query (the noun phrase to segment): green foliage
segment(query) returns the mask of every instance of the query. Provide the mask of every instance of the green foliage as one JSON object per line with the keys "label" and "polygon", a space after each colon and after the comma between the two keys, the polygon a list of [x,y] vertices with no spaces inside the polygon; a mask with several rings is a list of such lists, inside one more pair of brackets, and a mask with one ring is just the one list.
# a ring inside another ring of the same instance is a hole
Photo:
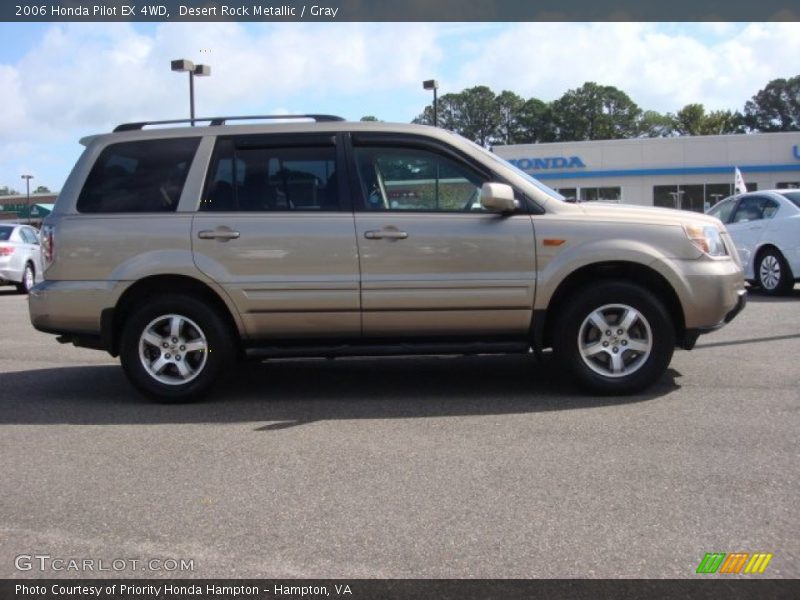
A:
{"label": "green foliage", "polygon": [[638,120],[642,111],[624,92],[612,86],[601,86],[593,82],[588,82],[579,88],[567,92],[560,98],[554,102],[552,111],[559,141],[571,141],[616,139],[634,137],[638,134]]}
{"label": "green foliage", "polygon": [[742,132],[741,115],[727,111],[713,111],[707,114],[702,104],[695,103],[686,105],[675,115],[669,115],[673,123],[673,130],[680,135],[716,135]]}
{"label": "green foliage", "polygon": [[[568,91],[551,103],[535,98],[525,99],[507,89],[496,95],[488,86],[477,86],[441,96],[438,101],[438,126],[458,133],[482,145],[580,141],[645,137],[666,137],[678,135],[711,135],[737,133],[749,131],[800,131],[800,75],[792,78],[773,80],[745,104],[744,111],[718,110],[707,112],[702,104],[694,103],[686,105],[674,114],[641,109],[626,93],[616,87],[587,82],[578,88]],[[429,104],[412,122],[433,125],[433,107]]]}
{"label": "green foliage", "polygon": [[639,120],[638,129],[638,137],[647,137],[651,138],[658,137],[669,137],[675,134],[674,122],[670,115],[664,115],[655,111],[648,110],[643,112]]}
{"label": "green foliage", "polygon": [[765,88],[756,93],[745,105],[744,109],[743,122],[747,129],[753,131],[773,132],[780,131],[795,131],[800,130],[800,75],[787,79],[780,78],[770,81]]}

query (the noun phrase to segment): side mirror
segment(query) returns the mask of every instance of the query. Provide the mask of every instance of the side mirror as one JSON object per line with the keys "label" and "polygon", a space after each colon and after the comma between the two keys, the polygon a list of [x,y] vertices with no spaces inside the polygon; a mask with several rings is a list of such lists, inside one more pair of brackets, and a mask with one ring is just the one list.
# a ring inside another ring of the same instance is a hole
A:
{"label": "side mirror", "polygon": [[480,199],[482,207],[491,212],[508,213],[515,211],[519,205],[517,201],[514,197],[514,192],[512,187],[506,184],[498,183],[484,183],[481,189]]}

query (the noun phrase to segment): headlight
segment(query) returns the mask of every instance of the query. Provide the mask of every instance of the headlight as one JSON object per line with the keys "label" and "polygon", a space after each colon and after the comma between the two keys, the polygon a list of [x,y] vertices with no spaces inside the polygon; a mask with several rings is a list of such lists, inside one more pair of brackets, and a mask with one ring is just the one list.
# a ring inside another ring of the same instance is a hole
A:
{"label": "headlight", "polygon": [[698,249],[707,254],[714,257],[726,256],[728,253],[721,236],[719,228],[713,225],[684,224],[684,229],[688,238]]}

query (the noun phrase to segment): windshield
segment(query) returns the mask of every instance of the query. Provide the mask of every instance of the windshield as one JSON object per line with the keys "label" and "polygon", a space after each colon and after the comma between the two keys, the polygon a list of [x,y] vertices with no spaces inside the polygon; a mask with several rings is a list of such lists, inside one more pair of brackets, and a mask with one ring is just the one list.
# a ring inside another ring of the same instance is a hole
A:
{"label": "windshield", "polygon": [[542,183],[532,176],[494,153],[471,141],[464,138],[466,141],[485,156],[507,168],[512,170],[541,191],[555,199],[562,201],[566,201],[565,197],[556,191]]}
{"label": "windshield", "polygon": [[793,203],[800,208],[800,191],[794,191],[790,192],[781,192],[781,194]]}

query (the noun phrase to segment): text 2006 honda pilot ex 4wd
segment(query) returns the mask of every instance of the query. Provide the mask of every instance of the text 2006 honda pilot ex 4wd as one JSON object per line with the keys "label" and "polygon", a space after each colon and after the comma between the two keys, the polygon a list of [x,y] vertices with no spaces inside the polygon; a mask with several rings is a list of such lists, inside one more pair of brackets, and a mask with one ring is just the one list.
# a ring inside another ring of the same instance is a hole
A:
{"label": "text 2006 honda pilot ex 4wd", "polygon": [[164,127],[174,121],[119,125],[113,133],[83,139],[86,149],[68,179],[43,230],[46,277],[30,294],[30,315],[36,329],[60,335],[59,340],[118,354],[127,377],[144,394],[169,401],[189,400],[207,391],[239,357],[260,357],[537,352],[549,346],[574,377],[592,392],[624,394],[642,390],[663,375],[676,345],[690,350],[698,335],[729,322],[745,304],[743,273],[733,244],[718,219],[674,210],[598,204],[572,204],[495,155],[450,132],[425,126],[346,122],[333,116],[315,115],[286,123],[226,125],[232,118],[216,118],[204,127]]}

